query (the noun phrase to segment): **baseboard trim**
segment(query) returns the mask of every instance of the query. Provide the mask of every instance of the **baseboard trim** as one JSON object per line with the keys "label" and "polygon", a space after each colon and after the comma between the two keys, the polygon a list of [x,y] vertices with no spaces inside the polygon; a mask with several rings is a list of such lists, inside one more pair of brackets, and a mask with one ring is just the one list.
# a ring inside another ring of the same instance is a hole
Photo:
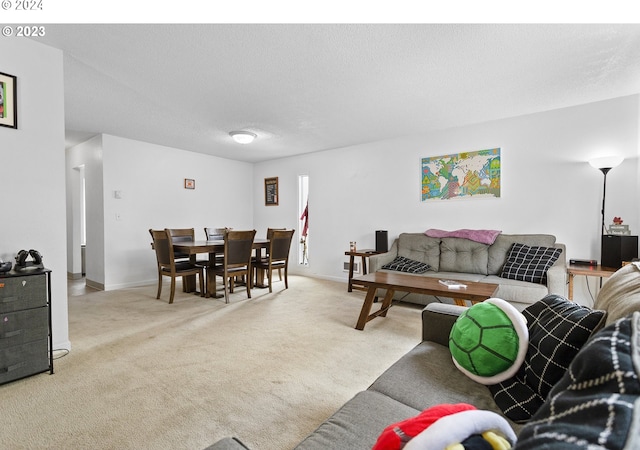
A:
{"label": "baseboard trim", "polygon": [[92,288],[95,289],[105,291],[104,284],[91,280],[87,278],[85,282],[87,286]]}
{"label": "baseboard trim", "polygon": [[73,273],[67,272],[67,276],[69,280],[75,280],[80,279],[84,276],[83,275],[82,273]]}

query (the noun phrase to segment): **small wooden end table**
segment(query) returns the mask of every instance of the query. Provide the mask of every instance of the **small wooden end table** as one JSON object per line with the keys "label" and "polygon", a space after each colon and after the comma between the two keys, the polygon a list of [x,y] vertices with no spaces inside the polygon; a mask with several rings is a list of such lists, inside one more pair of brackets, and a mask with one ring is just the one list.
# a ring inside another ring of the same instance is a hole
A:
{"label": "small wooden end table", "polygon": [[568,297],[569,300],[573,300],[574,276],[599,277],[602,284],[602,278],[607,278],[618,270],[614,268],[604,267],[600,265],[595,266],[583,265],[573,265],[569,264],[567,268],[569,278]]}
{"label": "small wooden end table", "polygon": [[[363,285],[368,289],[355,329],[363,330],[367,322],[379,316],[384,318],[392,305],[393,296],[395,291],[433,295],[439,295],[444,297],[453,298],[456,304],[464,306],[466,300],[476,303],[487,299],[493,296],[498,288],[497,284],[467,281],[462,282],[468,287],[462,289],[451,289],[441,284],[438,278],[415,276],[397,273],[376,272],[356,278],[353,281]],[[386,294],[379,310],[370,314],[376,292],[378,288],[386,289]]]}
{"label": "small wooden end table", "polygon": [[380,253],[373,249],[361,249],[363,250],[351,251],[346,251],[345,255],[350,257],[349,266],[348,292],[352,292],[353,289],[362,290],[367,290],[366,287],[353,284],[354,259],[356,256],[362,258],[362,275],[367,275],[367,264],[366,259],[370,256],[375,255]]}

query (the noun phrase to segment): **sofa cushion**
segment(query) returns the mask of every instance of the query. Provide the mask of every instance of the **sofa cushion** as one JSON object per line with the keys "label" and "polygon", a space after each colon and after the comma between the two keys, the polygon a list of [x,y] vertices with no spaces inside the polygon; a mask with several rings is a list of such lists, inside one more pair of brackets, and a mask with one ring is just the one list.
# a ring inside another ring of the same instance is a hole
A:
{"label": "sofa cushion", "polygon": [[490,275],[480,280],[482,282],[498,284],[499,286],[494,296],[498,298],[506,299],[517,308],[521,310],[543,298],[550,293],[546,285],[502,278],[494,275]]}
{"label": "sofa cushion", "polygon": [[562,379],[553,387],[547,400],[521,432],[515,449],[570,448],[640,449],[640,385],[639,381],[640,371],[640,314],[636,311],[633,315],[615,322],[599,332],[576,355]]}
{"label": "sofa cushion", "polygon": [[[402,357],[382,374],[369,388],[369,390],[380,392],[420,411],[437,404],[452,403],[469,403],[480,409],[501,413],[487,387],[470,379],[457,369],[454,364],[447,346],[428,341],[423,341]],[[517,432],[520,426],[510,421],[512,428]]]}
{"label": "sofa cushion", "polygon": [[382,270],[383,269],[398,271],[408,273],[414,273],[418,274],[423,273],[431,268],[428,264],[421,262],[412,260],[408,258],[400,256],[397,256],[393,261],[382,266]]}
{"label": "sofa cushion", "polygon": [[431,266],[435,271],[439,271],[440,249],[440,239],[428,237],[421,233],[401,233],[398,238],[398,251],[397,256],[401,256],[413,260],[425,263]]}
{"label": "sofa cushion", "polygon": [[497,384],[488,386],[497,404],[510,419],[516,422],[524,422],[530,419],[544,402],[552,387],[564,374],[573,358],[591,335],[603,326],[605,313],[569,301],[563,297],[556,295],[549,295],[543,299],[526,308],[523,313],[528,322],[529,334],[529,345],[524,362],[514,377]]}
{"label": "sofa cushion", "polygon": [[415,416],[419,411],[378,392],[370,391],[365,391],[357,394],[345,404],[326,421],[319,426],[312,434],[295,447],[296,450],[316,450],[339,449],[343,450],[358,449],[371,449],[376,442],[381,432],[391,423],[397,422]]}
{"label": "sofa cushion", "polygon": [[636,262],[627,265],[617,271],[607,279],[602,288],[598,294],[594,304],[594,309],[607,310],[607,325],[620,318],[624,317],[633,312],[640,310],[640,262]]}
{"label": "sofa cushion", "polygon": [[556,240],[555,236],[543,234],[500,234],[496,239],[494,243],[489,247],[488,274],[492,275],[496,275],[500,274],[509,252],[514,243],[520,243],[532,246],[542,246],[551,247],[555,244]]}
{"label": "sofa cushion", "polygon": [[442,238],[440,246],[440,262],[439,271],[481,274],[487,275],[488,253],[488,245],[466,239],[458,238]]}
{"label": "sofa cushion", "polygon": [[508,254],[500,276],[503,278],[542,284],[546,283],[546,275],[548,270],[555,262],[559,257],[562,251],[561,249],[541,246],[529,246],[515,242]]}

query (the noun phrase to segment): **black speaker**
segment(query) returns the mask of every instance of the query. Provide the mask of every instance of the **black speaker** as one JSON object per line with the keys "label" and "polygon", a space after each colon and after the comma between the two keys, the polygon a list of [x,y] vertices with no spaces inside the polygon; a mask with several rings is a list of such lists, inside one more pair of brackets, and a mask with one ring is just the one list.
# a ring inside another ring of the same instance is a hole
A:
{"label": "black speaker", "polygon": [[618,235],[602,235],[602,246],[601,265],[603,266],[617,269],[622,267],[622,261],[631,261],[631,260],[638,257],[638,236]]}
{"label": "black speaker", "polygon": [[378,230],[374,233],[376,233],[376,252],[380,253],[384,253],[388,252],[388,232],[385,230]]}

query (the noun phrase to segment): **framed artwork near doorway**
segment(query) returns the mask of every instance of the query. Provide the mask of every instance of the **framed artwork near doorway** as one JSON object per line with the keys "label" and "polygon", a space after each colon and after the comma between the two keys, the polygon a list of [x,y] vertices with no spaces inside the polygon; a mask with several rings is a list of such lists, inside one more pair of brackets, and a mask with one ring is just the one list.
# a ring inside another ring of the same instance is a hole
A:
{"label": "framed artwork near doorway", "polygon": [[0,72],[0,126],[2,126],[17,129],[17,86],[16,77],[5,73]]}
{"label": "framed artwork near doorway", "polygon": [[264,182],[265,184],[265,206],[278,206],[278,177],[271,177],[269,178],[265,178]]}

